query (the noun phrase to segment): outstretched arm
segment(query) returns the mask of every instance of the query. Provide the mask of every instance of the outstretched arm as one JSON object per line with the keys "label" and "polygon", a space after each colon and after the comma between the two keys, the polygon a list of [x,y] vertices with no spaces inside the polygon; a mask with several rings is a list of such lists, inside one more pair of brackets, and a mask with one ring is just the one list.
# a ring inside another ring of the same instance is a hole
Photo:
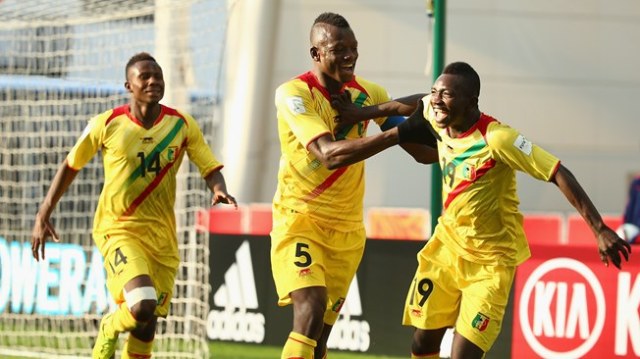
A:
{"label": "outstretched arm", "polygon": [[620,270],[623,256],[627,262],[631,250],[631,246],[624,240],[619,237],[612,229],[605,225],[601,216],[582,187],[574,176],[567,168],[560,164],[558,170],[552,180],[573,206],[580,214],[591,229],[595,236],[598,244],[600,257],[603,263],[608,266],[610,262]]}
{"label": "outstretched arm", "polygon": [[402,116],[409,116],[415,111],[417,102],[427,94],[415,94],[389,101],[384,103],[363,107],[359,107],[352,103],[349,91],[345,91],[339,95],[332,95],[332,106],[338,111],[339,115],[335,119],[336,122],[346,126],[362,121],[375,118],[401,115]]}
{"label": "outstretched arm", "polygon": [[78,171],[68,166],[66,158],[59,168],[44,199],[39,208],[32,231],[32,255],[39,262],[40,256],[45,259],[45,245],[47,237],[52,237],[55,242],[60,240],[53,226],[50,222],[50,215],[60,199],[77,175]]}
{"label": "outstretched arm", "polygon": [[213,206],[219,203],[233,204],[237,210],[238,205],[235,198],[228,193],[227,190],[225,180],[220,170],[216,169],[205,177],[205,180],[209,189],[210,189],[213,194],[211,205]]}

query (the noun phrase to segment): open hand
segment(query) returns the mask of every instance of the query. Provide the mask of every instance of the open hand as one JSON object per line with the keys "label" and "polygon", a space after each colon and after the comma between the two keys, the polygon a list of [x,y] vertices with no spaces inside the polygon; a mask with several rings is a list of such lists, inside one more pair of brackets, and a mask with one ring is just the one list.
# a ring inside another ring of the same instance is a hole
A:
{"label": "open hand", "polygon": [[44,260],[45,258],[45,245],[47,237],[51,237],[55,242],[59,242],[59,238],[54,228],[51,224],[48,219],[42,218],[38,215],[35,222],[34,226],[32,230],[32,236],[31,240],[32,246],[32,255],[36,261],[39,261],[40,257]]}
{"label": "open hand", "polygon": [[610,262],[617,268],[621,270],[622,256],[627,262],[631,251],[631,247],[629,243],[620,237],[611,229],[607,227],[599,234],[597,239],[598,243],[600,259],[607,267]]}

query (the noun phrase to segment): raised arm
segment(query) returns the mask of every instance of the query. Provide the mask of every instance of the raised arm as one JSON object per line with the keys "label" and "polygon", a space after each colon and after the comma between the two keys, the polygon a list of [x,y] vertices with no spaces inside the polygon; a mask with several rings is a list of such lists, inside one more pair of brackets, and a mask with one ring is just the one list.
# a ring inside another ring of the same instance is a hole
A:
{"label": "raised arm", "polygon": [[399,115],[404,116],[409,116],[415,111],[417,102],[427,94],[417,94],[411,95],[375,105],[363,107],[359,107],[352,103],[349,91],[345,91],[339,95],[332,95],[332,106],[338,111],[339,115],[335,120],[342,125],[347,125],[370,119],[381,117],[395,116]]}
{"label": "raised arm", "polygon": [[571,204],[580,214],[589,226],[597,240],[601,260],[608,267],[609,261],[620,270],[623,256],[627,262],[632,247],[626,241],[622,239],[610,228],[605,224],[601,216],[586,193],[572,173],[567,168],[560,164],[558,169],[551,181],[555,183]]}
{"label": "raised arm", "polygon": [[61,197],[66,191],[77,175],[78,171],[70,167],[65,159],[59,168],[50,186],[46,196],[42,202],[36,215],[34,226],[32,230],[32,255],[39,262],[40,256],[45,259],[45,245],[47,237],[52,237],[55,242],[60,240],[53,226],[50,222],[50,216]]}

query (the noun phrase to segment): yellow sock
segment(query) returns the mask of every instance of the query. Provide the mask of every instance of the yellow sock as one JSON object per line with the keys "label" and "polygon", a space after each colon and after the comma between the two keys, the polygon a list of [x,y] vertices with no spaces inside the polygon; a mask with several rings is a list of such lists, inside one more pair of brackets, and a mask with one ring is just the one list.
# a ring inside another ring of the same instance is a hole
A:
{"label": "yellow sock", "polygon": [[411,357],[411,359],[440,359],[439,353],[423,354],[417,355],[419,354],[413,354],[412,352]]}
{"label": "yellow sock", "polygon": [[104,323],[104,329],[109,337],[114,337],[118,333],[127,332],[135,328],[139,324],[133,316],[127,307],[126,303],[121,303],[118,307],[114,313],[108,318],[107,322]]}
{"label": "yellow sock", "polygon": [[130,334],[125,342],[122,352],[121,359],[150,359],[153,347],[153,339],[148,342],[143,341]]}
{"label": "yellow sock", "polygon": [[291,332],[284,346],[282,353],[281,359],[313,359],[314,355],[314,349],[318,343],[316,341],[296,332]]}

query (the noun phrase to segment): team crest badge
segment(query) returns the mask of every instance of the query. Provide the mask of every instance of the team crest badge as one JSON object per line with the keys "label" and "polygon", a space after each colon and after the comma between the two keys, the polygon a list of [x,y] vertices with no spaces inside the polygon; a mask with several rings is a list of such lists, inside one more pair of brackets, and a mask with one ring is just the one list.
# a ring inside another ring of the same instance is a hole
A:
{"label": "team crest badge", "polygon": [[164,305],[166,300],[168,296],[168,293],[164,292],[161,292],[158,298],[157,302],[158,304],[156,305],[160,306]]}
{"label": "team crest badge", "polygon": [[341,309],[344,304],[345,300],[345,298],[340,297],[332,307],[332,311],[339,313]]}
{"label": "team crest badge", "polygon": [[473,328],[477,329],[480,331],[484,331],[487,327],[489,323],[490,319],[490,318],[483,314],[479,312],[478,312],[474,319],[473,319],[471,324]]}
{"label": "team crest badge", "polygon": [[176,146],[170,146],[168,149],[167,158],[169,162],[173,162],[175,160],[177,152],[178,147]]}
{"label": "team crest badge", "polygon": [[476,179],[476,170],[475,166],[464,164],[462,168],[462,177],[466,180],[472,181]]}

